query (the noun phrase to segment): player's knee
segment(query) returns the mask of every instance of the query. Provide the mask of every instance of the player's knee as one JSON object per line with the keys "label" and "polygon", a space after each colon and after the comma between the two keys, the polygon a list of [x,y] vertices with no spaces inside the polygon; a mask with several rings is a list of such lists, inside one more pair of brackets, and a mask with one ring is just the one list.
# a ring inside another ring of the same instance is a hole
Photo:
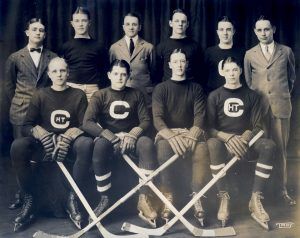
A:
{"label": "player's knee", "polygon": [[137,147],[141,149],[143,151],[149,151],[153,152],[154,150],[154,146],[153,142],[149,137],[143,136],[141,137],[137,140]]}
{"label": "player's knee", "polygon": [[275,143],[271,140],[269,139],[263,138],[262,137],[261,142],[260,150],[271,154],[274,153],[276,147]]}
{"label": "player's knee", "polygon": [[224,143],[218,139],[216,138],[210,138],[210,140],[209,138],[207,142],[207,146],[209,150],[210,151],[214,151],[219,149],[222,148]]}
{"label": "player's knee", "polygon": [[93,140],[92,138],[83,136],[81,136],[77,138],[74,144],[76,150],[79,151],[89,152],[92,151],[94,145]]}
{"label": "player's knee", "polygon": [[25,137],[23,138],[19,138],[13,141],[12,146],[11,144],[11,149],[10,151],[11,157],[13,160],[25,158],[27,154],[32,142],[27,138]]}

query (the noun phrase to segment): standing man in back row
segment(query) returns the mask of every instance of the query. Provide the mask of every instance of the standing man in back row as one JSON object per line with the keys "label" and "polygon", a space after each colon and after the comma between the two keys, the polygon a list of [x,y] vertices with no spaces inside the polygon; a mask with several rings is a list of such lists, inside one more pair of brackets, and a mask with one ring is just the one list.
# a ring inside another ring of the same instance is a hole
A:
{"label": "standing man in back row", "polygon": [[[220,74],[222,61],[225,58],[230,56],[234,57],[242,63],[244,58],[245,50],[242,48],[234,46],[233,38],[235,33],[235,28],[233,22],[226,16],[222,16],[224,17],[219,18],[216,32],[218,36],[219,40],[219,44],[208,48],[205,51],[204,57],[205,69],[205,91],[208,93],[222,86],[225,82],[224,77]],[[244,84],[244,80],[242,80],[241,83]]]}
{"label": "standing man in back row", "polygon": [[205,80],[198,78],[200,74],[201,70],[199,70],[202,64],[202,54],[201,49],[195,41],[186,35],[186,32],[189,25],[187,14],[181,9],[177,9],[173,11],[172,19],[169,21],[169,25],[172,29],[172,33],[170,37],[166,40],[158,44],[156,48],[156,82],[165,81],[172,77],[172,72],[169,66],[169,62],[170,56],[175,49],[182,49],[186,54],[186,60],[189,62],[186,69],[186,79],[195,81],[196,82],[201,83]]}
{"label": "standing man in back row", "polygon": [[275,171],[278,175],[278,191],[280,196],[284,202],[291,206],[295,205],[296,201],[289,196],[287,192],[287,170],[286,166],[287,152],[287,145],[289,137],[291,110],[292,112],[291,98],[290,94],[293,88],[294,82],[296,78],[295,71],[295,62],[294,55],[290,47],[274,42],[273,35],[275,32],[276,28],[268,18],[261,16],[255,23],[254,31],[260,43],[246,52],[244,62],[245,78],[247,83],[250,88],[257,91],[263,96],[265,108],[267,112],[265,124],[272,138],[277,146],[277,150],[275,164]]}
{"label": "standing man in back row", "polygon": [[138,34],[141,29],[141,21],[140,16],[134,13],[127,13],[124,18],[123,28],[125,35],[124,37],[113,44],[110,48],[109,52],[110,62],[113,62],[115,59],[127,61],[130,66],[130,77],[127,82],[126,86],[139,89],[142,91],[146,98],[147,105],[151,105],[151,94],[153,90],[152,83],[151,73],[153,65],[153,45],[141,38]]}
{"label": "standing man in back row", "polygon": [[71,24],[74,29],[75,33],[74,39],[69,40],[68,42],[64,43],[60,51],[61,57],[65,58],[67,63],[69,67],[69,74],[68,85],[75,88],[78,88],[84,91],[89,101],[93,93],[99,89],[99,87],[105,86],[104,75],[106,68],[105,63],[106,65],[107,56],[104,49],[100,45],[97,41],[91,38],[89,32],[89,28],[91,23],[90,18],[90,14],[88,10],[82,7],[78,7],[73,14]]}

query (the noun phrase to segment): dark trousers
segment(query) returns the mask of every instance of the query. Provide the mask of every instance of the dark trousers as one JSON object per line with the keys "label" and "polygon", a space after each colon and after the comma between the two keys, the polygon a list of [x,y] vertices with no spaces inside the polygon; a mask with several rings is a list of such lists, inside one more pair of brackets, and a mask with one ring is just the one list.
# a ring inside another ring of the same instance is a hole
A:
{"label": "dark trousers", "polygon": [[[255,177],[254,181],[253,192],[262,191],[267,180],[270,176],[273,166],[273,160],[275,145],[273,141],[265,138],[261,138],[256,141],[249,150],[244,159],[249,159],[253,156],[258,156],[256,164]],[[208,145],[211,164],[210,166],[211,170],[213,176],[218,173],[233,156],[228,151],[224,143],[216,138],[210,138],[207,143]],[[225,175],[217,181],[217,189],[220,191],[228,191],[228,186],[226,175]]]}
{"label": "dark trousers", "polygon": [[[16,172],[17,176],[18,183],[22,191],[26,193],[33,193],[34,189],[33,185],[34,173],[35,173],[34,168],[38,166],[42,161],[44,154],[43,146],[40,142],[32,137],[24,137],[16,139],[12,144],[11,149],[10,155],[11,153],[12,164]],[[74,179],[78,186],[80,187],[86,176],[88,172],[88,169],[91,163],[91,156],[93,144],[93,140],[89,137],[79,136],[72,144],[68,154],[68,158],[74,158],[75,160],[73,168],[73,173]]]}
{"label": "dark trousers", "polygon": [[[192,154],[188,154],[183,158],[178,158],[184,160],[192,160],[192,176],[191,189],[196,192],[201,190],[206,179],[207,175],[207,171],[209,170],[208,163],[208,156],[209,156],[206,142],[205,144],[202,142],[197,144],[195,150]],[[157,157],[160,166],[175,154],[174,153],[168,141],[163,139],[157,141]],[[172,167],[169,167],[162,171],[160,175],[162,189],[167,192],[171,192],[173,184],[172,183],[174,180],[175,176],[180,176],[183,174],[178,167],[178,173],[174,174],[173,173]]]}

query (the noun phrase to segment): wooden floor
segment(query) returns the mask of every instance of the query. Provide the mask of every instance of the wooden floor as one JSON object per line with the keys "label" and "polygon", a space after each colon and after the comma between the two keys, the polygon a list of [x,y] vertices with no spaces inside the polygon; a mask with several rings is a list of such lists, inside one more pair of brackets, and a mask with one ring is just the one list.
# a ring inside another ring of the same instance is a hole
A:
{"label": "wooden floor", "polygon": [[[291,191],[297,200],[297,206],[291,208],[283,205],[282,203],[271,198],[270,195],[266,196],[264,201],[266,210],[268,211],[271,218],[270,224],[272,229],[271,231],[266,231],[259,226],[251,217],[247,209],[247,199],[239,200],[239,197],[231,198],[232,203],[232,224],[237,234],[235,237],[244,238],[268,237],[273,238],[300,238],[300,160],[289,160],[289,178]],[[15,237],[21,237],[30,238],[38,230],[61,235],[70,235],[77,231],[71,222],[66,218],[57,218],[41,216],[36,219],[35,223],[30,226],[27,230],[19,233],[13,233],[13,220],[18,211],[10,211],[7,207],[16,190],[16,185],[12,171],[7,162],[0,165],[0,237],[6,238]],[[103,222],[106,229],[115,234],[121,235],[128,234],[121,231],[120,228],[125,220],[141,226],[145,225],[133,212],[132,215],[115,215],[109,216]],[[189,237],[193,237],[185,227],[179,221],[162,237],[182,238]],[[214,228],[219,226],[216,219],[215,208],[209,208],[210,212],[208,215],[208,228]],[[96,229],[91,230],[83,237],[101,237]],[[280,225],[290,223],[292,228],[281,228]],[[192,216],[186,216],[193,224],[197,224],[195,220]],[[210,193],[207,200],[215,200],[215,195]]]}

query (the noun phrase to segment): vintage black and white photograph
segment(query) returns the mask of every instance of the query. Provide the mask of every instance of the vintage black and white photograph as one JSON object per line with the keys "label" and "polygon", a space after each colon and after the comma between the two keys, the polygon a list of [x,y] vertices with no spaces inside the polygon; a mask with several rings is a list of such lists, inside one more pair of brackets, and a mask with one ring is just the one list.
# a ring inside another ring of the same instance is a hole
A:
{"label": "vintage black and white photograph", "polygon": [[201,237],[276,238],[300,238],[300,4],[300,0],[34,0],[0,0],[0,224],[0,238],[54,238],[65,237],[142,238],[159,237],[178,238]]}

